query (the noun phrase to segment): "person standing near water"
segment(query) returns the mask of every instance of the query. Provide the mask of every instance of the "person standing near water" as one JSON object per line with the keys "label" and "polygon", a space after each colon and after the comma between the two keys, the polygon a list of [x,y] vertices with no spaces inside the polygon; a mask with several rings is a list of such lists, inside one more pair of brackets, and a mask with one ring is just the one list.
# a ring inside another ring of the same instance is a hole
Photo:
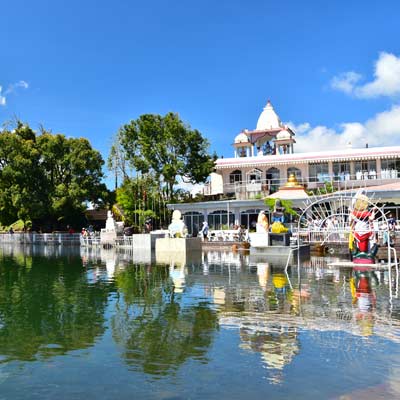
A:
{"label": "person standing near water", "polygon": [[202,228],[200,232],[202,233],[203,239],[204,241],[208,240],[208,236],[209,228],[207,221],[204,221],[203,224]]}

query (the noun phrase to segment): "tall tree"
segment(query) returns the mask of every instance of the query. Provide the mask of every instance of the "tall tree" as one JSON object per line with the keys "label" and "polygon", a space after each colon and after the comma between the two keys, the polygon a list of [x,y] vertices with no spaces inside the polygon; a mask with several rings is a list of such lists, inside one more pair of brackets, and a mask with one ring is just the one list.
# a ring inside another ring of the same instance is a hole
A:
{"label": "tall tree", "polygon": [[35,132],[28,126],[18,122],[16,128],[12,132],[8,131],[4,131],[0,133],[0,222],[7,225],[21,218],[24,222],[31,219],[42,217],[46,212],[48,205],[48,200],[46,196],[46,181],[41,164],[41,153],[36,138]]}
{"label": "tall tree", "polygon": [[76,223],[82,219],[85,203],[89,201],[97,205],[106,195],[107,191],[105,185],[101,181],[103,176],[102,169],[103,161],[100,153],[93,149],[87,139],[68,138],[60,134],[54,135],[44,131],[39,136],[27,125],[17,122],[16,130],[10,131],[4,131],[0,133],[0,223],[8,225],[18,219],[27,220],[45,221],[50,224],[55,222]]}
{"label": "tall tree", "polygon": [[204,181],[212,170],[215,161],[208,153],[209,142],[198,131],[183,123],[177,114],[169,113],[164,116],[149,114],[145,114],[125,125],[119,130],[119,136],[127,158],[135,169],[144,174],[151,172],[159,181],[163,181],[167,188],[167,195],[170,200],[173,196],[173,187],[179,175],[185,182],[198,183]]}

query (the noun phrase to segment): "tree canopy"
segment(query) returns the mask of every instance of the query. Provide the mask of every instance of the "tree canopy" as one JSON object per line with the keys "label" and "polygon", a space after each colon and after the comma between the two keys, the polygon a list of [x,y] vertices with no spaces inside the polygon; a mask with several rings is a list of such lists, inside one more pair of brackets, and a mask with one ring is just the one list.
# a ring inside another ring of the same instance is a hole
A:
{"label": "tree canopy", "polygon": [[13,131],[5,130],[0,133],[0,223],[7,225],[18,219],[42,222],[53,225],[80,223],[87,201],[98,205],[108,194],[105,186],[101,181],[103,177],[102,167],[104,163],[100,153],[92,148],[88,140],[83,138],[67,138],[61,134],[52,134],[43,130],[39,136],[29,126],[18,122],[16,127]]}
{"label": "tree canopy", "polygon": [[[212,170],[215,161],[208,153],[209,142],[198,131],[183,123],[177,114],[169,112],[164,116],[152,114],[145,114],[125,125],[120,130],[118,136],[124,155],[135,170],[143,174],[151,173],[157,180],[161,180],[165,184],[167,191],[167,196],[170,200],[173,195],[173,188],[179,175],[185,182],[198,183],[203,182]],[[111,155],[117,154],[116,148]]]}

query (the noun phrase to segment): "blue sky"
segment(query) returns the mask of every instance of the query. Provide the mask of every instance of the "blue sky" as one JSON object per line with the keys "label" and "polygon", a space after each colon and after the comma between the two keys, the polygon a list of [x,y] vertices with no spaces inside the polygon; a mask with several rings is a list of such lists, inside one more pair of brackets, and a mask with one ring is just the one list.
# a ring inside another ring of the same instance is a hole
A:
{"label": "blue sky", "polygon": [[354,141],[353,145],[367,141],[372,145],[400,144],[400,2],[396,1],[250,1],[153,1],[104,0],[32,1],[2,1],[0,32],[1,57],[0,68],[0,123],[16,116],[36,128],[41,124],[54,132],[89,138],[93,146],[107,156],[112,136],[120,126],[144,113],[178,112],[183,120],[199,130],[208,138],[218,155],[232,156],[232,140],[243,128],[254,129],[259,115],[268,98],[281,118],[297,127],[298,149],[303,151],[343,146],[346,141]]}

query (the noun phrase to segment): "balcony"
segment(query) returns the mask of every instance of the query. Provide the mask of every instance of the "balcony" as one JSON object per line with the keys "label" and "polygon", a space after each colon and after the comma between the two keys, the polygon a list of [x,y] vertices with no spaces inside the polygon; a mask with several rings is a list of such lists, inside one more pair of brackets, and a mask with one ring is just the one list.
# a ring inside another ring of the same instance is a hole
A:
{"label": "balcony", "polygon": [[[297,178],[299,182],[308,190],[316,190],[323,187],[327,183],[329,183],[338,190],[345,190],[349,189],[383,185],[400,181],[398,171],[394,170],[384,171],[380,174],[363,172],[359,171],[353,175],[348,174],[339,176],[333,176],[329,175],[308,177],[307,179],[303,178]],[[263,198],[275,192],[287,182],[287,178],[271,180],[267,179],[262,179],[250,182],[240,181],[233,183],[223,182],[223,193],[219,194],[238,200],[246,200]],[[206,196],[211,194],[211,188],[209,184],[203,188],[203,194]]]}

